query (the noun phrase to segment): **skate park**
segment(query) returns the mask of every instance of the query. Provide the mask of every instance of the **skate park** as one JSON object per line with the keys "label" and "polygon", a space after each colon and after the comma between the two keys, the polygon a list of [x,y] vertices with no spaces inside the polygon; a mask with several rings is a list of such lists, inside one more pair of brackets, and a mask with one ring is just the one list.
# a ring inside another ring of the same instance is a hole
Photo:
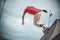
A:
{"label": "skate park", "polygon": [[[0,29],[0,40],[55,40],[56,39],[56,40],[59,39],[60,36],[57,35],[60,35],[59,29],[60,29],[59,23],[60,24],[60,9],[59,8],[60,8],[60,5],[59,5],[59,0],[46,0],[44,1],[44,0],[38,0],[38,1],[34,0],[33,1],[31,0],[30,2],[29,0],[26,1],[26,0],[0,0],[0,22],[2,23],[0,24],[1,26],[0,27],[1,29]],[[48,31],[44,33],[42,32],[43,29],[41,27],[39,28],[33,25],[33,16],[31,16],[27,14],[27,16],[25,16],[25,25],[23,26],[21,25],[21,18],[23,13],[23,10],[26,6],[31,5],[37,7],[37,8],[46,9],[48,10],[49,14],[46,15],[46,14],[42,14],[40,21],[48,25],[48,23],[50,28]],[[54,14],[49,18],[49,15],[50,13]],[[50,11],[51,10],[51,11]],[[56,36],[57,36],[57,37]],[[58,38],[57,37],[58,37]]]}

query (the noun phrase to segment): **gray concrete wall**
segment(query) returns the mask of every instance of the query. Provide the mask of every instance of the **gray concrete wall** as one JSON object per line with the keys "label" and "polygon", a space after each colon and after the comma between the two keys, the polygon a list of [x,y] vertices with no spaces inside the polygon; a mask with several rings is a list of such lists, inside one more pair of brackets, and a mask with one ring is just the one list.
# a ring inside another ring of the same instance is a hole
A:
{"label": "gray concrete wall", "polygon": [[60,29],[59,31],[60,27],[60,20],[56,20],[53,24],[49,30],[50,31],[47,31],[43,37],[42,36],[41,40],[51,40],[57,35],[60,33]]}

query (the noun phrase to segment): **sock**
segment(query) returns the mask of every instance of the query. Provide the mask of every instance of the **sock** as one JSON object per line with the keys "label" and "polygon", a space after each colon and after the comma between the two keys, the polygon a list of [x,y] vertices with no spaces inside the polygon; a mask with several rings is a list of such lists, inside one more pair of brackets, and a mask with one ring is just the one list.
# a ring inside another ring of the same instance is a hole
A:
{"label": "sock", "polygon": [[40,24],[41,28],[43,25]]}

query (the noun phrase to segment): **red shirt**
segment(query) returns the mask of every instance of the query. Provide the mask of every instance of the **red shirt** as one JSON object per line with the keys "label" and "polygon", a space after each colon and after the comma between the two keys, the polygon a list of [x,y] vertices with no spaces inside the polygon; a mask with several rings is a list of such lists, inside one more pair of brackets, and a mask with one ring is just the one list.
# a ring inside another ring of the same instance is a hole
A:
{"label": "red shirt", "polygon": [[24,11],[24,13],[28,13],[33,15],[39,12],[41,12],[41,10],[36,8],[32,6],[28,6]]}

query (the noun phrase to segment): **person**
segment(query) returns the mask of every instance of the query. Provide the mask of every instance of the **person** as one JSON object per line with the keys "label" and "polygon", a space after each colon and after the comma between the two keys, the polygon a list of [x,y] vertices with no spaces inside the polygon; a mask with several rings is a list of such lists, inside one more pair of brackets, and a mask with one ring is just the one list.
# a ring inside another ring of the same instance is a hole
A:
{"label": "person", "polygon": [[22,18],[22,25],[24,25],[24,17],[26,13],[30,14],[34,16],[34,17],[33,21],[34,20],[33,24],[38,27],[43,27],[44,31],[43,32],[47,29],[48,26],[39,22],[41,16],[41,12],[49,13],[47,11],[47,10],[42,9],[44,10],[40,9],[39,9],[33,6],[27,6],[24,10],[24,12]]}

